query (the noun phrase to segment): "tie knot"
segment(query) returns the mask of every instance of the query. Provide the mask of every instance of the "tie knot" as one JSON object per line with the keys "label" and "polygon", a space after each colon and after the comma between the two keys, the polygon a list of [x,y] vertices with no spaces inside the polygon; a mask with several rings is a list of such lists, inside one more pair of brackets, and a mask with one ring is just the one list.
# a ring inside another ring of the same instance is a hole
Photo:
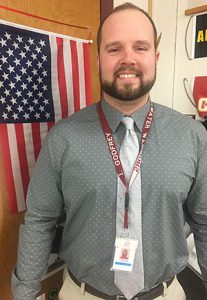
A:
{"label": "tie knot", "polygon": [[134,120],[130,117],[123,117],[122,122],[125,126],[126,128],[126,129],[130,130],[134,130]]}

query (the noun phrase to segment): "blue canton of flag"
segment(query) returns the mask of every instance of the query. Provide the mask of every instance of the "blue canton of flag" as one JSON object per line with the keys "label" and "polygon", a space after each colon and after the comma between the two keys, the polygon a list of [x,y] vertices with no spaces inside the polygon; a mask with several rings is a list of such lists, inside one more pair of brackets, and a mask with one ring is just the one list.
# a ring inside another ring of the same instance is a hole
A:
{"label": "blue canton of flag", "polygon": [[0,78],[0,123],[18,123],[45,122],[54,121],[54,111],[51,88],[51,66],[50,62],[51,58],[48,35],[32,32],[28,36],[28,31],[18,28],[12,28],[12,31],[8,31],[8,26],[0,24],[0,65],[1,69]]}

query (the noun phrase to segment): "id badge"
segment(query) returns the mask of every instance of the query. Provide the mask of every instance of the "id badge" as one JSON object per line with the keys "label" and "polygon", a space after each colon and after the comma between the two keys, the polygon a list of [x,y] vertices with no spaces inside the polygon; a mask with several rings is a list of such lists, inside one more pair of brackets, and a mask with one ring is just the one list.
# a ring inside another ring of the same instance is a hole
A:
{"label": "id badge", "polygon": [[113,261],[112,265],[111,270],[116,270],[132,272],[134,262],[135,254],[138,244],[138,240],[134,239],[125,238],[121,238],[117,237],[115,241],[115,248]]}

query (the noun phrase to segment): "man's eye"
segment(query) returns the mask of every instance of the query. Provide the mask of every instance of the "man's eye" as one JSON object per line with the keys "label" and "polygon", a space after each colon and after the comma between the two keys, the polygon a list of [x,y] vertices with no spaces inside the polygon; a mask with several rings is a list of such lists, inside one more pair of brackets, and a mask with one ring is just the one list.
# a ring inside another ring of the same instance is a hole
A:
{"label": "man's eye", "polygon": [[112,48],[107,51],[110,53],[117,53],[119,50],[119,48]]}
{"label": "man's eye", "polygon": [[148,51],[147,50],[147,48],[143,47],[139,47],[135,48],[135,51],[142,52]]}

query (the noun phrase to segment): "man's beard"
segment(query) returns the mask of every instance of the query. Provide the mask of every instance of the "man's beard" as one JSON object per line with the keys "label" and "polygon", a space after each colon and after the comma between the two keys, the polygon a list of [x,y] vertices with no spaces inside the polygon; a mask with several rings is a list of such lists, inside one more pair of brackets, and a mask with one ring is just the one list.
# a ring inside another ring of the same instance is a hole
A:
{"label": "man's beard", "polygon": [[[152,79],[146,80],[144,81],[142,72],[132,68],[121,67],[120,69],[115,72],[114,78],[115,78],[112,82],[108,82],[108,81],[102,79],[101,70],[100,73],[100,78],[102,90],[107,94],[114,98],[118,99],[122,101],[132,101],[140,98],[145,95],[150,91],[154,84],[156,79],[156,68],[154,75]],[[130,84],[127,83],[123,84],[120,88],[117,84],[117,74],[122,72],[122,71],[134,73],[139,77],[139,82],[137,86],[138,87],[135,87]]]}

